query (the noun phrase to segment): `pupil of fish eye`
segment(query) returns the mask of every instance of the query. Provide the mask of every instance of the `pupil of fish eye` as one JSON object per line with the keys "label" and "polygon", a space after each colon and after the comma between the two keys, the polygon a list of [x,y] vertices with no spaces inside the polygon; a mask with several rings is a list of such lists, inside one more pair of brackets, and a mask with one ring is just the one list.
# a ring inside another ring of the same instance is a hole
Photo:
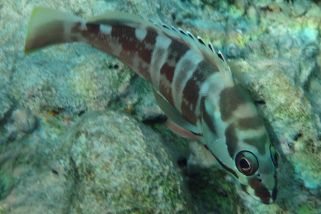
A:
{"label": "pupil of fish eye", "polygon": [[239,163],[241,168],[244,170],[249,170],[250,168],[250,163],[248,162],[249,161],[244,158],[243,157],[240,161],[240,163]]}

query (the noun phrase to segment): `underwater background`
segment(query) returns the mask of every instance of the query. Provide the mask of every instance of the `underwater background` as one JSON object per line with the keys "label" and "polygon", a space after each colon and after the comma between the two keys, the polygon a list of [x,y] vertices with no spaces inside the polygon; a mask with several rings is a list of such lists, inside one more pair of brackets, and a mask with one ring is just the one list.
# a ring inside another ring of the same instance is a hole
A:
{"label": "underwater background", "polygon": [[[223,1],[207,0],[160,0],[156,1],[142,0],[0,0],[0,213],[230,213],[321,214],[321,56],[320,52],[321,2],[305,0],[301,1],[265,0],[258,1],[236,0]],[[274,204],[265,205],[246,194],[236,186],[230,176],[215,167],[195,169],[195,173],[187,173],[186,160],[191,150],[195,161],[204,166],[208,160],[196,144],[175,135],[162,124],[165,116],[155,102],[151,86],[115,58],[83,44],[73,44],[54,46],[29,55],[24,54],[24,46],[31,10],[37,6],[44,6],[70,12],[86,18],[114,10],[127,12],[148,19],[179,27],[200,36],[207,42],[211,41],[216,49],[221,50],[241,85],[245,87],[256,102],[269,130],[269,134],[280,155],[278,174],[278,197]]]}

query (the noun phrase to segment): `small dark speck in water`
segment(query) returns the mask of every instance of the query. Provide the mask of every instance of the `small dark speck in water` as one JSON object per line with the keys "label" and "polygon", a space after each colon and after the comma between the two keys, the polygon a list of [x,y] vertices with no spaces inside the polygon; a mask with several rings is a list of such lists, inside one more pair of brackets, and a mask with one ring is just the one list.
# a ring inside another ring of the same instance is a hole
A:
{"label": "small dark speck in water", "polygon": [[54,175],[59,176],[59,174],[57,170],[53,169],[51,169],[51,171]]}
{"label": "small dark speck in water", "polygon": [[299,140],[299,139],[304,135],[300,132],[296,134],[293,139],[295,141]]}
{"label": "small dark speck in water", "polygon": [[86,111],[85,110],[81,110],[78,114],[78,116],[82,116]]}

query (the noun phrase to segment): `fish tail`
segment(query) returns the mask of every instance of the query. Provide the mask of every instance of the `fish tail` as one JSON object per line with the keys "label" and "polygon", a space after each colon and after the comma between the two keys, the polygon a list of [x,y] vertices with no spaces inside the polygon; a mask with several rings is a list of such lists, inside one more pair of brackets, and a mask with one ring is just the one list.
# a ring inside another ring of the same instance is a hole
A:
{"label": "fish tail", "polygon": [[28,31],[25,46],[24,53],[29,53],[37,50],[44,47],[52,45],[57,44],[76,41],[80,41],[82,37],[79,30],[83,26],[85,22],[79,17],[53,9],[38,7],[33,9],[28,28]]}

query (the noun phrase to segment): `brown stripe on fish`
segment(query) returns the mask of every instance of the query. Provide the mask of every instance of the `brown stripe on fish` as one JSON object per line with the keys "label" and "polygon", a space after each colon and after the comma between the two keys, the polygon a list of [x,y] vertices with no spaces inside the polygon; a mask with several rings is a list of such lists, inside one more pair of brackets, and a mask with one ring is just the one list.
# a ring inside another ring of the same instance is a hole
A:
{"label": "brown stripe on fish", "polygon": [[172,95],[172,91],[171,84],[173,80],[174,75],[174,71],[177,63],[180,58],[189,48],[186,44],[182,44],[181,41],[179,41],[175,39],[173,39],[168,49],[168,55],[167,60],[163,65],[160,70],[159,90],[161,93],[168,101],[173,107],[174,105],[174,100]]}
{"label": "brown stripe on fish", "polygon": [[256,148],[257,148],[258,152],[263,155],[264,155],[266,151],[265,147],[266,143],[268,140],[268,136],[266,134],[262,134],[261,136],[250,138],[243,139],[243,142]]}
{"label": "brown stripe on fish", "polygon": [[149,69],[149,65],[151,60],[152,45],[147,46],[146,44],[152,44],[155,42],[156,32],[152,31],[148,31],[143,41],[139,41],[136,37],[135,33],[136,29],[129,26],[113,26],[111,32],[112,38],[111,42],[115,41],[121,45],[121,50],[118,57],[136,72],[141,75],[147,80],[151,80]]}
{"label": "brown stripe on fish", "polygon": [[186,84],[183,91],[183,102],[181,107],[182,109],[182,114],[189,114],[193,113],[197,117],[199,113],[200,112],[196,112],[197,106],[198,105],[200,105],[200,89],[201,85],[213,72],[217,72],[219,71],[217,67],[215,68],[209,66],[209,64],[204,61],[202,61],[198,66],[197,70],[196,70]]}
{"label": "brown stripe on fish", "polygon": [[262,119],[258,116],[254,116],[252,117],[240,118],[238,121],[238,127],[240,130],[257,129],[262,128],[263,124],[263,123]]}
{"label": "brown stripe on fish", "polygon": [[[99,39],[106,42],[102,45],[98,45],[98,48],[106,50],[111,54],[117,56],[125,63],[129,66],[136,72],[140,74],[147,80],[151,80],[148,67],[145,65],[149,65],[151,63],[152,53],[155,45],[157,34],[156,30],[152,27],[144,28],[139,26],[133,27],[129,25],[125,25],[116,21],[109,21],[105,23],[93,22],[95,23],[87,23],[88,32],[95,35],[99,35]],[[135,53],[139,54],[134,57]]]}
{"label": "brown stripe on fish", "polygon": [[206,101],[205,97],[201,97],[200,106],[200,111],[202,112],[201,115],[202,119],[210,130],[215,134],[217,134],[216,129],[214,125],[214,123],[211,117],[208,113],[205,105],[205,99]]}
{"label": "brown stripe on fish", "polygon": [[259,179],[255,178],[251,178],[250,180],[249,178],[249,184],[253,189],[255,191],[255,195],[260,198],[262,202],[266,204],[270,203],[271,194],[270,193],[268,189],[261,183]]}
{"label": "brown stripe on fish", "polygon": [[178,40],[174,39],[173,39],[168,49],[168,57],[166,62],[165,62],[160,70],[160,74],[163,75],[165,75],[168,81],[172,82],[174,75],[174,71],[177,64],[177,63],[181,57],[182,56],[190,49],[187,45]]}
{"label": "brown stripe on fish", "polygon": [[234,159],[235,154],[237,150],[238,144],[238,138],[237,138],[235,126],[232,124],[230,125],[229,125],[225,131],[226,142],[228,151],[230,156]]}
{"label": "brown stripe on fish", "polygon": [[[138,39],[135,32],[137,28],[131,27],[132,26],[120,25],[113,25],[112,27],[111,36],[116,39],[118,40],[118,41],[122,46],[123,51],[135,52],[136,51],[138,52],[140,57],[147,63],[151,63],[151,54],[153,47],[146,48],[145,42],[147,42],[147,41]],[[152,30],[148,30],[145,39],[148,40],[149,43],[154,44],[157,33]]]}
{"label": "brown stripe on fish", "polygon": [[247,103],[246,98],[245,100],[243,96],[239,89],[235,86],[231,87],[229,87],[222,90],[220,94],[220,104],[219,102],[221,113],[221,117],[223,121],[227,121],[233,114],[233,113],[237,108],[243,104]]}

